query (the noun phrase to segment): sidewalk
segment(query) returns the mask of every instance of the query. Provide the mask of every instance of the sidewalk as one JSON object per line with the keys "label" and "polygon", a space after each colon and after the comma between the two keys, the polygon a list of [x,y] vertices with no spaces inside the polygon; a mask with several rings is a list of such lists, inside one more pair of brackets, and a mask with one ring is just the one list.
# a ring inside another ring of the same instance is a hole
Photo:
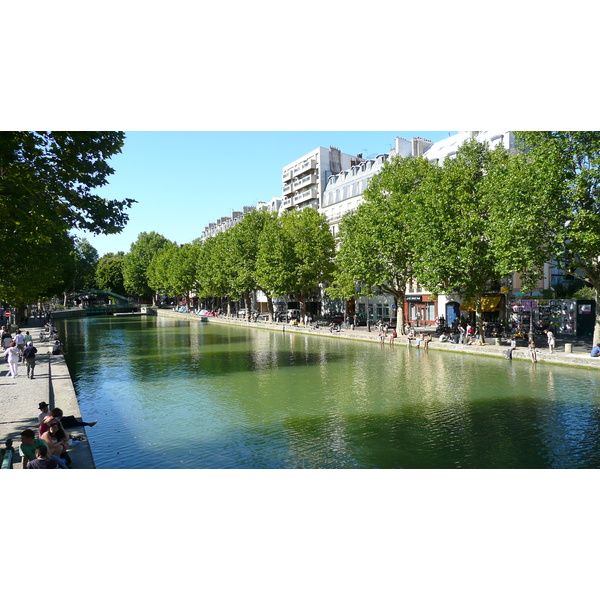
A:
{"label": "sidewalk", "polygon": [[[600,358],[591,358],[592,338],[572,338],[565,336],[557,336],[555,353],[549,353],[545,336],[536,336],[537,360],[541,363],[547,362],[579,367],[600,368]],[[370,333],[365,326],[355,328],[354,330],[343,327],[340,332],[335,331],[330,333],[328,327],[294,326],[287,323],[250,322],[234,317],[208,317],[209,323],[219,323],[263,329],[293,332],[309,335],[316,335],[380,343],[377,329],[372,324]],[[417,333],[432,333],[433,340],[429,345],[429,349],[492,356],[505,359],[508,342],[504,337],[498,346],[494,337],[487,337],[484,346],[443,343],[438,342],[439,335],[435,333],[435,327],[418,327]],[[157,316],[195,320],[201,319],[192,313],[181,313],[165,309],[157,309]],[[517,340],[517,348],[513,355],[513,360],[531,360],[527,347],[527,340]],[[395,338],[394,345],[408,346],[408,337],[403,335]],[[573,352],[565,352],[565,344],[570,344]],[[416,340],[410,344],[416,349]],[[389,345],[389,336],[384,343]]]}
{"label": "sidewalk", "polygon": [[[0,362],[0,448],[4,449],[6,440],[12,439],[14,451],[12,464],[14,469],[21,469],[21,459],[19,452],[22,431],[29,428],[37,434],[38,426],[39,402],[46,401],[51,408],[58,407],[62,409],[65,416],[72,415],[81,419],[80,410],[67,366],[63,355],[51,355],[51,345],[50,341],[39,342],[40,327],[27,327],[38,351],[36,358],[36,363],[33,380],[26,378],[26,364],[19,363],[17,379],[9,377],[9,365],[2,360]],[[69,449],[73,469],[86,469],[95,467],[89,443],[87,441],[78,443]],[[82,435],[87,439],[85,427],[78,427],[66,430],[73,435]]]}

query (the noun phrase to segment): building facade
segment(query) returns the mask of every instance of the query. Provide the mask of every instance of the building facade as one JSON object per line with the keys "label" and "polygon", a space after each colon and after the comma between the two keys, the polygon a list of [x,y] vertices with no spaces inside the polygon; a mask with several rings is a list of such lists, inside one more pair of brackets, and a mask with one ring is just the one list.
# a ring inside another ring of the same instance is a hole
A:
{"label": "building facade", "polygon": [[349,168],[358,162],[357,157],[343,153],[338,149],[333,147],[327,148],[320,147],[284,167],[282,173],[282,195],[283,199],[280,207],[280,211],[300,209],[311,207],[319,211],[322,205],[323,193],[330,175],[339,173],[344,170]]}

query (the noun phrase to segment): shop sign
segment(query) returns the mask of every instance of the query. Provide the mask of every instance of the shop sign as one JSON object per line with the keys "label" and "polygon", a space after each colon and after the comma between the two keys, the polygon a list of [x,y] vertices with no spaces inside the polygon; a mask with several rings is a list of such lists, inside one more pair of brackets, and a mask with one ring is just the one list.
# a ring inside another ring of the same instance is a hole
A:
{"label": "shop sign", "polygon": [[422,297],[421,295],[415,296],[417,295],[407,295],[405,298],[407,303],[422,303]]}

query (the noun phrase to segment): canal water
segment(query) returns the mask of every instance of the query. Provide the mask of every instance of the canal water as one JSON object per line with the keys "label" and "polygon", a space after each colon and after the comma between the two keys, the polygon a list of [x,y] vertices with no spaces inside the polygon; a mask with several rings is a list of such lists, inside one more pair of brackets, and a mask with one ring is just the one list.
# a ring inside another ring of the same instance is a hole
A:
{"label": "canal water", "polygon": [[89,318],[58,323],[84,420],[99,419],[97,427],[87,429],[97,468],[213,468],[353,468],[595,468],[600,466],[600,376],[594,371],[537,363],[345,340],[167,318],[130,316]]}

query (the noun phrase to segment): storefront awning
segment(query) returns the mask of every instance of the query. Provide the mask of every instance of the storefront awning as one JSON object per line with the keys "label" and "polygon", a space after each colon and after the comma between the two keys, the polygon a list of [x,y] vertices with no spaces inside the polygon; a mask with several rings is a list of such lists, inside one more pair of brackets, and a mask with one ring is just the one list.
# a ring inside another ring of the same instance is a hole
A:
{"label": "storefront awning", "polygon": [[[481,298],[482,304],[482,312],[494,312],[499,310],[499,306],[502,300],[502,296],[498,295],[499,296],[484,296]],[[465,311],[475,311],[475,299],[466,299],[460,306],[460,310]]]}

